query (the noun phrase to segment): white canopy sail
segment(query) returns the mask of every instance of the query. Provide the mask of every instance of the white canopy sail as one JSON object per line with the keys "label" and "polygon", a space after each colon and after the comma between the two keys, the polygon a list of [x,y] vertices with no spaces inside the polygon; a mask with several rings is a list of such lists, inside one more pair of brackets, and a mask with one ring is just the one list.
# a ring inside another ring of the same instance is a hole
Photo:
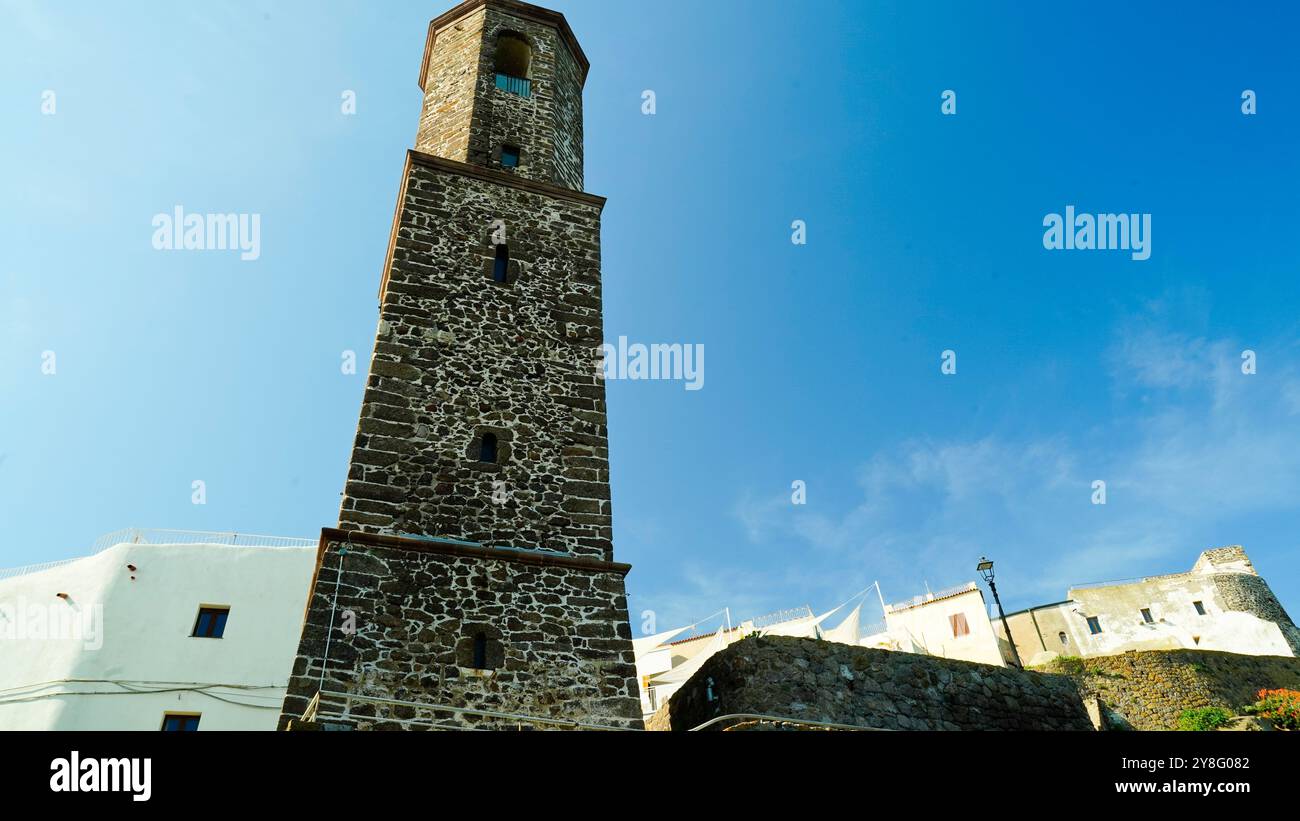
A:
{"label": "white canopy sail", "polygon": [[837,627],[823,631],[823,639],[830,641],[856,645],[860,637],[860,617],[862,605],[860,602]]}
{"label": "white canopy sail", "polygon": [[724,627],[720,627],[709,641],[708,645],[695,655],[680,665],[668,671],[656,675],[650,683],[654,685],[681,683],[688,679],[715,653],[725,646]]}
{"label": "white canopy sail", "polygon": [[633,639],[633,647],[635,655],[640,656],[659,646],[667,642],[677,635],[689,629],[693,625],[689,625],[682,627],[662,632],[652,635]]}

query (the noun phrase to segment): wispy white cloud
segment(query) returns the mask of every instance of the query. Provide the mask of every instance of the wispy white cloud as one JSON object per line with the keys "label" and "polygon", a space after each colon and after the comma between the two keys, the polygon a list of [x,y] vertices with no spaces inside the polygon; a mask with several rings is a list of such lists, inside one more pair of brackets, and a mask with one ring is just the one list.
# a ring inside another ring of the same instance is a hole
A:
{"label": "wispy white cloud", "polygon": [[[861,499],[850,509],[834,512],[798,511],[786,496],[742,497],[734,512],[746,536],[757,544],[772,539],[804,539],[827,586],[839,583],[836,567],[866,566],[908,596],[928,582],[946,584],[970,579],[972,560],[982,554],[1002,556],[1004,570],[1021,596],[1045,599],[1062,597],[1070,584],[1136,575],[1158,562],[1172,571],[1187,565],[1222,518],[1293,508],[1300,488],[1300,374],[1264,367],[1255,376],[1241,373],[1241,343],[1162,330],[1155,316],[1121,328],[1108,355],[1116,399],[1136,398],[1135,406],[1091,431],[1025,439],[994,435],[972,441],[930,439],[909,441],[871,458],[860,471]],[[1091,482],[1099,478],[1107,483],[1107,505],[1093,505]]]}
{"label": "wispy white cloud", "polygon": [[[681,567],[678,580],[672,589],[649,595],[629,595],[629,614],[635,635],[663,630],[692,623],[710,616],[725,607],[729,607],[735,619],[757,615],[770,606],[774,589],[782,586],[780,580],[769,575],[734,566],[719,567],[699,562],[688,562]],[[721,622],[721,617],[712,616],[700,628],[716,627]]]}
{"label": "wispy white cloud", "polygon": [[48,41],[54,39],[57,28],[51,20],[52,12],[48,5],[37,0],[5,0],[0,5],[0,12],[15,29],[22,31],[27,38],[42,41]]}

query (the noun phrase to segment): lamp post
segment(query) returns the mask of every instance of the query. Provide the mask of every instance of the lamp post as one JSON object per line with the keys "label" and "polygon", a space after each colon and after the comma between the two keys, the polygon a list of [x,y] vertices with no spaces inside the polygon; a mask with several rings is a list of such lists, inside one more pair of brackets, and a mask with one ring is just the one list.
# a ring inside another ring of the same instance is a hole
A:
{"label": "lamp post", "polygon": [[982,556],[977,566],[977,570],[988,585],[994,598],[1013,658],[1017,667],[1023,670],[1024,666],[1019,656],[1004,612],[997,591],[994,581],[994,562]]}

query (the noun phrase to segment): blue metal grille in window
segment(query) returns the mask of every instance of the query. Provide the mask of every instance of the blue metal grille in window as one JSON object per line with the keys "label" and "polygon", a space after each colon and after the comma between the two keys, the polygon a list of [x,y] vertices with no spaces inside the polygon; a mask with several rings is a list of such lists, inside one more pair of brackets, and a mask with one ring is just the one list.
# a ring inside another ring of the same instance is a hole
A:
{"label": "blue metal grille in window", "polygon": [[496,87],[505,91],[525,98],[530,97],[531,91],[531,84],[529,79],[525,78],[516,77],[509,75],[498,73],[496,75]]}

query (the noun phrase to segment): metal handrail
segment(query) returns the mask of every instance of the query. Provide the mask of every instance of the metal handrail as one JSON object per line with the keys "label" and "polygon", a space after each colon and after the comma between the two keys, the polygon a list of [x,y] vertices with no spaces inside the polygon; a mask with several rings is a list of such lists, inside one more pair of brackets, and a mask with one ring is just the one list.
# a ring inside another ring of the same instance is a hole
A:
{"label": "metal handrail", "polygon": [[[613,731],[622,731],[628,728],[567,719],[561,719],[533,716],[526,714],[479,710],[448,705],[425,703],[325,690],[317,692],[308,706],[312,717],[308,718],[308,711],[303,714],[303,721],[331,718],[347,721],[356,721],[359,717],[351,714],[352,702],[357,702],[409,707],[416,709],[452,713],[454,718],[469,716],[551,726],[566,729],[579,729]],[[344,699],[343,713],[321,711],[320,703],[323,698]],[[427,723],[446,729],[478,729],[448,725],[417,719],[384,718],[380,720],[403,724],[414,723]]]}
{"label": "metal handrail", "polygon": [[890,729],[869,727],[831,722],[824,722],[763,714],[741,713],[735,713],[716,717],[689,729],[688,732],[700,731],[720,722],[734,719],[763,721],[785,723],[803,726],[856,731],[871,731],[890,732]]}
{"label": "metal handrail", "polygon": [[[324,690],[313,695],[301,717],[304,722],[332,719],[354,721],[361,717],[351,715],[352,702],[393,705],[453,714],[453,718],[472,716],[524,723],[539,724],[566,729],[581,729],[611,731],[637,731],[626,728],[567,719],[548,718],[515,713],[481,710]],[[692,728],[688,732],[701,731],[724,721],[739,720],[762,721],[796,725],[805,727],[854,731],[869,731],[890,732],[890,729],[752,713],[734,713],[716,717]],[[484,728],[469,727],[445,723],[448,719],[403,719],[386,717],[378,720],[405,725],[418,724],[440,729],[463,731],[483,731]],[[321,712],[321,697],[343,698],[344,702],[343,712]]]}

